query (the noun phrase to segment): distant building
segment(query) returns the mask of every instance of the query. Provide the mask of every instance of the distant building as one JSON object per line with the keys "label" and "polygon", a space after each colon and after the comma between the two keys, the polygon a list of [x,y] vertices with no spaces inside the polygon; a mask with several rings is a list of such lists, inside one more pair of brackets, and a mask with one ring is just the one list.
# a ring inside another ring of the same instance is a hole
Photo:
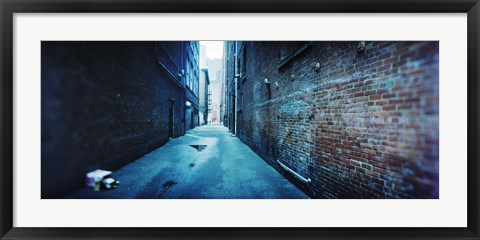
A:
{"label": "distant building", "polygon": [[200,72],[200,77],[199,104],[199,115],[200,121],[199,125],[203,125],[208,124],[208,117],[210,109],[210,105],[209,98],[210,100],[209,84],[210,84],[208,68],[202,68]]}
{"label": "distant building", "polygon": [[209,71],[210,79],[211,101],[211,113],[209,116],[210,122],[219,123],[221,120],[220,110],[220,106],[222,102],[221,95],[222,97],[223,74],[222,75],[223,69],[223,60],[218,58],[214,59],[207,58],[206,60]]}
{"label": "distant building", "polygon": [[223,60],[218,58],[210,59],[212,58],[206,58],[206,63],[209,69],[210,73],[211,81],[221,81],[223,76],[222,77]]}
{"label": "distant building", "polygon": [[199,59],[200,63],[200,69],[207,67],[207,62],[206,51],[207,47],[202,45],[200,45],[200,61]]}

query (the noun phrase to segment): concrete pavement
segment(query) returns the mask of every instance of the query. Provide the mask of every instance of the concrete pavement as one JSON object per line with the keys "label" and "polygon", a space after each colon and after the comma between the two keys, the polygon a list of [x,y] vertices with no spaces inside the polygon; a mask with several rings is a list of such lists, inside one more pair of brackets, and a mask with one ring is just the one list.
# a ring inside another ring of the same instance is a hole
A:
{"label": "concrete pavement", "polygon": [[[91,188],[86,187],[71,194],[66,198],[110,198],[184,199],[287,199],[308,198],[306,195],[265,162],[248,147],[237,138],[232,136],[228,129],[221,125],[213,124],[198,127],[190,130],[182,137],[172,139],[165,145],[149,153],[137,160],[115,171],[112,177],[121,182],[117,189],[109,190],[95,191]],[[193,147],[189,145],[201,145]]]}

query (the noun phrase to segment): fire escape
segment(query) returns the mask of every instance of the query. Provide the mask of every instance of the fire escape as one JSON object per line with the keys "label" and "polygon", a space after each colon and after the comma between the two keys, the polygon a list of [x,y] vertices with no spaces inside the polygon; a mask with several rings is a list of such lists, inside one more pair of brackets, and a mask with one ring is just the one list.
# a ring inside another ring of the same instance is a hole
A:
{"label": "fire escape", "polygon": [[[211,96],[212,94],[211,89],[208,90],[207,102],[207,106],[206,113],[207,117],[212,113],[212,98],[211,100],[212,96]],[[208,124],[208,117],[207,119],[206,117],[206,121]]]}

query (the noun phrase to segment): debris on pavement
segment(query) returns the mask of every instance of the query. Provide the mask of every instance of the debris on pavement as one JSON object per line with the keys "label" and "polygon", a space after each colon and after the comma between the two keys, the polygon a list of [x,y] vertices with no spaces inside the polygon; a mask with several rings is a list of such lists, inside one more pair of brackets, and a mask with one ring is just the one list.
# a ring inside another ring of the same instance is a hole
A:
{"label": "debris on pavement", "polygon": [[190,146],[196,149],[197,149],[197,151],[201,152],[202,151],[208,146],[206,145],[188,145]]}
{"label": "debris on pavement", "polygon": [[97,170],[90,172],[86,174],[86,185],[94,188],[94,191],[98,191],[101,189],[109,189],[116,188],[120,182],[116,180],[111,177],[112,173],[111,171],[110,171],[98,169]]}
{"label": "debris on pavement", "polygon": [[107,178],[102,181],[102,187],[106,188],[107,189],[116,188],[120,182],[112,178]]}
{"label": "debris on pavement", "polygon": [[178,183],[174,180],[169,180],[167,181],[163,184],[164,189],[165,188],[168,188]]}

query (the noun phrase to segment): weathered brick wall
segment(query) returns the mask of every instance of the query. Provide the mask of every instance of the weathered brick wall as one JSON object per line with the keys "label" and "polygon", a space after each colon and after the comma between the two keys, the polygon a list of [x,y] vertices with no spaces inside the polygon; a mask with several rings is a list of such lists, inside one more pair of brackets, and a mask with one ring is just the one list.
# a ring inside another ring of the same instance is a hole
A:
{"label": "weathered brick wall", "polygon": [[86,172],[97,168],[113,170],[159,147],[168,141],[169,108],[173,107],[174,137],[184,134],[183,116],[185,99],[183,90],[165,71],[156,61],[154,42],[42,42],[41,103],[42,113],[41,126],[42,136],[41,173],[42,198],[54,198],[59,197],[83,185]]}
{"label": "weathered brick wall", "polygon": [[226,108],[225,116],[224,125],[229,128],[230,131],[234,131],[234,119],[235,113],[234,115],[235,110],[234,106],[235,96],[234,98],[235,90],[235,80],[234,82],[235,74],[235,58],[234,54],[235,50],[235,44],[232,42],[226,42],[224,49],[226,56],[224,60],[226,62],[225,83],[225,110]]}
{"label": "weathered brick wall", "polygon": [[[312,183],[302,185],[313,198],[439,198],[438,176],[439,160],[438,138],[439,104],[438,60],[439,54],[438,42],[367,42],[364,52],[356,52],[358,42],[316,42],[279,68],[279,62],[293,51],[280,42],[246,42],[246,79],[240,83],[239,91],[244,94],[242,113],[238,115],[238,134],[241,139],[275,168],[279,169],[277,159],[306,178],[311,178]],[[270,86],[263,83],[265,77],[271,82]],[[315,71],[315,63],[321,66]],[[296,47],[303,44],[290,43]]]}

